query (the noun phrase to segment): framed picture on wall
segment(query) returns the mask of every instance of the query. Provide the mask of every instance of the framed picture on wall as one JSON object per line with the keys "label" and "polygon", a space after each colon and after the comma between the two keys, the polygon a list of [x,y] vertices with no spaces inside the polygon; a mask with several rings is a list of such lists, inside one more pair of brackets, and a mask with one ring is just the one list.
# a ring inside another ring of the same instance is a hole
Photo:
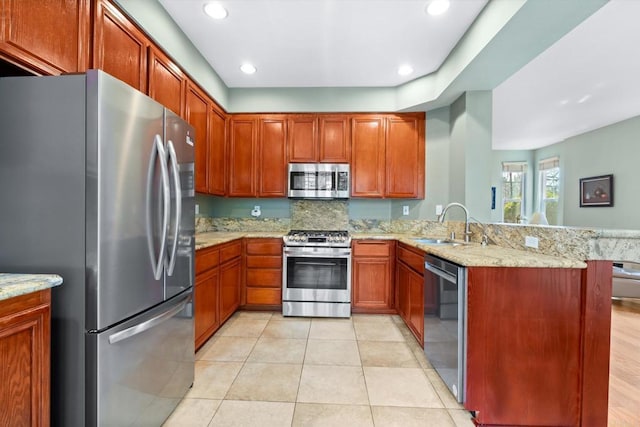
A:
{"label": "framed picture on wall", "polygon": [[583,178],[580,179],[580,207],[613,207],[614,197],[613,174],[606,175],[593,177]]}

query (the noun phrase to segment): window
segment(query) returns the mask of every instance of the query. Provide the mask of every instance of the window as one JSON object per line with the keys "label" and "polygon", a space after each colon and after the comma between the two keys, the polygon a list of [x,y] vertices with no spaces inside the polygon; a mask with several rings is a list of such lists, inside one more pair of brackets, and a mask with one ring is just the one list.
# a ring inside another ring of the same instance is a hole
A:
{"label": "window", "polygon": [[526,176],[527,166],[526,162],[504,162],[502,165],[502,189],[503,195],[502,200],[503,206],[503,221],[509,223],[518,223],[524,218],[525,208],[525,202]]}
{"label": "window", "polygon": [[559,225],[558,213],[559,207],[560,190],[559,186],[560,170],[558,157],[555,157],[539,161],[539,182],[538,189],[539,211],[545,214],[549,225]]}

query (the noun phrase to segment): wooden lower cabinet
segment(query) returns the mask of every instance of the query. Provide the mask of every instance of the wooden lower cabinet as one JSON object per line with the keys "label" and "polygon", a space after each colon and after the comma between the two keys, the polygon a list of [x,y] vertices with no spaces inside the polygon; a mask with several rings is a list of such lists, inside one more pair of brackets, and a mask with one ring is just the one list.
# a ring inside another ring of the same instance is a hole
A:
{"label": "wooden lower cabinet", "polygon": [[248,308],[280,309],[282,304],[282,238],[246,238],[245,243],[245,277],[243,289],[243,307]]}
{"label": "wooden lower cabinet", "polygon": [[44,290],[0,301],[0,383],[0,426],[48,426],[50,417],[50,313],[51,293],[50,289]]}
{"label": "wooden lower cabinet", "polygon": [[396,306],[398,313],[404,321],[422,347],[424,340],[424,313],[425,308],[424,287],[424,252],[420,250],[406,245],[402,243],[398,243],[396,265]]}
{"label": "wooden lower cabinet", "polygon": [[395,295],[393,275],[393,270],[395,254],[395,241],[377,240],[354,240],[352,244],[352,312],[357,313],[395,313],[395,307],[394,303]]}
{"label": "wooden lower cabinet", "polygon": [[194,291],[194,314],[195,346],[196,350],[204,344],[215,332],[235,311],[238,307],[240,302],[241,254],[241,240],[231,242],[218,245],[196,251],[195,271],[196,275]]}

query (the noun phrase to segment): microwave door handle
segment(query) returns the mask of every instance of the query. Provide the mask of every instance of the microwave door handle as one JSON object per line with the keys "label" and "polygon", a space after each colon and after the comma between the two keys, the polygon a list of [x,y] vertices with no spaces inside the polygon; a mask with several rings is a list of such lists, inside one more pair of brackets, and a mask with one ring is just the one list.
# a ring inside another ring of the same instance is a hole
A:
{"label": "microwave door handle", "polygon": [[175,267],[178,242],[179,229],[180,227],[182,212],[182,194],[177,157],[172,141],[168,140],[168,156],[171,163],[171,167],[173,174],[173,182],[175,189],[176,208],[175,221],[175,228],[173,236],[173,245],[170,253],[170,257],[167,272],[168,276],[172,276]]}

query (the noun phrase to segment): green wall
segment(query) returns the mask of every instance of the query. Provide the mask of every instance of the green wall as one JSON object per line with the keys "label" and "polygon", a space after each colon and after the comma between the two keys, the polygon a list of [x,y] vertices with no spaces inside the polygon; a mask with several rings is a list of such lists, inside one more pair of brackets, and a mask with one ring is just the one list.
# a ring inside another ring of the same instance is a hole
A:
{"label": "green wall", "polygon": [[[638,188],[640,184],[640,116],[632,118],[573,137],[559,143],[536,150],[535,155],[536,165],[539,160],[559,155],[561,172],[561,188],[563,225],[623,229],[640,229],[640,198]],[[579,204],[579,178],[614,174],[614,206],[581,208]]]}

